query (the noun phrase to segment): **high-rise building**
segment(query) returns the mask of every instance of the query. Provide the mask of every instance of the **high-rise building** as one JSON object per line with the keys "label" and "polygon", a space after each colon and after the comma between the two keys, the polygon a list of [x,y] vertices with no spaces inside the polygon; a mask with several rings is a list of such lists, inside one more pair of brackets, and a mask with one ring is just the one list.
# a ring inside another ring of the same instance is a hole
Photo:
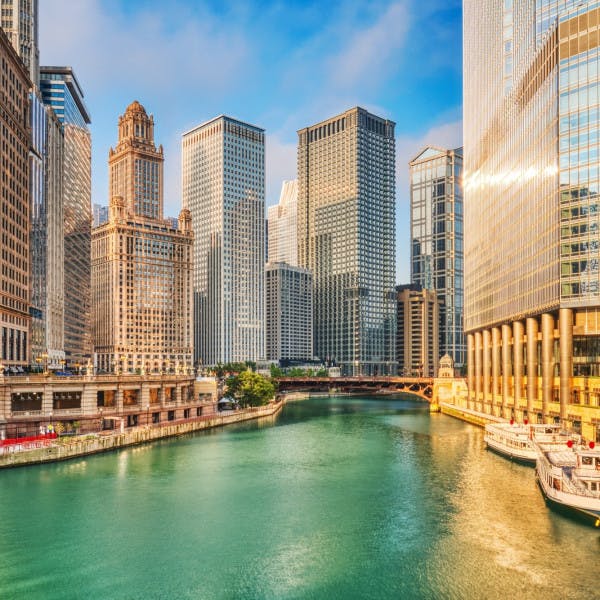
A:
{"label": "high-rise building", "polygon": [[92,210],[92,228],[100,226],[108,221],[109,215],[108,206],[106,206],[94,203]]}
{"label": "high-rise building", "polygon": [[97,368],[103,371],[156,372],[188,370],[192,365],[191,279],[192,245],[191,217],[187,208],[181,211],[176,231],[163,216],[163,149],[154,144],[153,119],[136,100],[119,119],[119,136],[117,146],[109,152],[109,190],[115,192],[110,201],[108,222],[92,231],[92,326]]}
{"label": "high-rise building", "polygon": [[3,366],[23,366],[28,364],[30,349],[30,252],[29,155],[31,144],[29,93],[31,85],[27,72],[5,33],[0,30],[0,75],[3,83],[0,98],[0,164],[2,172],[0,179],[0,213],[2,217],[0,265],[0,359]]}
{"label": "high-rise building", "polygon": [[38,34],[38,0],[0,0],[0,25],[7,35],[14,48],[18,53],[28,72],[31,81],[36,87],[39,81],[39,57]]}
{"label": "high-rise building", "polygon": [[437,376],[440,356],[439,339],[440,311],[440,300],[438,294],[433,290],[424,288],[418,284],[409,284],[395,287],[398,295],[397,314],[398,329],[397,338],[397,353],[399,374],[405,376],[433,377]]}
{"label": "high-rise building", "polygon": [[268,261],[273,263],[284,262],[293,266],[298,266],[297,235],[297,207],[298,191],[297,180],[283,181],[279,204],[268,208]]}
{"label": "high-rise building", "polygon": [[264,130],[226,116],[219,116],[185,133],[182,140],[183,204],[191,211],[194,234],[194,336],[195,362],[207,365],[237,361],[264,359],[265,174]]}
{"label": "high-rise building", "polygon": [[40,88],[45,104],[52,108],[62,125],[64,136],[63,199],[64,247],[64,279],[69,284],[64,287],[64,348],[68,365],[72,367],[86,363],[92,357],[91,323],[91,268],[90,264],[91,226],[91,150],[90,117],[84,102],[84,95],[72,69],[68,67],[44,66],[40,68]]}
{"label": "high-rise building", "polygon": [[396,300],[394,287],[395,271],[395,158],[394,123],[356,107],[325,121],[299,131],[298,168],[298,265],[311,270],[314,278],[314,335],[315,353],[321,360],[339,365],[346,374],[389,374],[395,372]]}
{"label": "high-rise building", "polygon": [[456,366],[461,368],[466,362],[466,343],[463,330],[464,291],[463,274],[463,210],[462,177],[463,159],[462,148],[451,150],[429,146],[422,150],[410,163],[411,237],[411,281],[429,290],[435,290],[440,299],[439,353],[451,356]]}
{"label": "high-rise building", "polygon": [[465,328],[467,333],[469,401],[472,407],[499,415],[547,422],[553,420],[582,433],[585,438],[600,441],[600,387],[597,383],[600,372],[600,221],[598,143],[600,138],[599,81],[600,48],[598,30],[600,10],[595,2],[547,0],[520,4],[495,0],[464,0],[465,293]]}
{"label": "high-rise building", "polygon": [[32,143],[30,155],[31,255],[31,359],[38,367],[60,368],[65,358],[64,345],[64,228],[63,221],[64,141],[63,127],[51,107],[45,106],[38,90],[33,89],[30,94]]}
{"label": "high-rise building", "polygon": [[313,360],[312,317],[312,296],[313,292],[312,275],[308,270],[292,266],[284,262],[280,263],[268,262],[265,269],[265,287],[266,300],[265,304],[266,318],[266,360],[276,360],[287,359],[305,361]]}

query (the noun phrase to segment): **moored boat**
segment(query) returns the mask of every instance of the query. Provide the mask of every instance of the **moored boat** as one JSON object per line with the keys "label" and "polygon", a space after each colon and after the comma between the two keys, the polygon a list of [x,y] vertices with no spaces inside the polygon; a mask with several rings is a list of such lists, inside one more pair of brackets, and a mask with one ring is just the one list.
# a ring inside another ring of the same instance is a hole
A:
{"label": "moored boat", "polygon": [[594,442],[590,442],[589,447],[578,446],[571,443],[572,447],[565,445],[560,449],[553,445],[538,444],[537,449],[536,476],[539,485],[547,501],[554,506],[572,511],[592,521],[596,527],[600,527],[600,450],[596,449]]}
{"label": "moored boat", "polygon": [[535,445],[540,443],[549,444],[563,445],[570,439],[569,434],[561,430],[560,424],[517,424],[512,421],[508,423],[486,424],[484,440],[488,448],[504,456],[514,460],[532,465],[536,462],[537,454]]}

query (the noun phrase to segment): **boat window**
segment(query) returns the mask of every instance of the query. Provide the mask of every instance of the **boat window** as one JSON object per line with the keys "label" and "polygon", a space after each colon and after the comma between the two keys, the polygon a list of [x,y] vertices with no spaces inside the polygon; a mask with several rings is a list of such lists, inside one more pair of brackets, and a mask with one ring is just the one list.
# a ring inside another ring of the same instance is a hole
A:
{"label": "boat window", "polygon": [[581,458],[583,466],[584,465],[593,465],[593,458],[589,456],[582,456]]}

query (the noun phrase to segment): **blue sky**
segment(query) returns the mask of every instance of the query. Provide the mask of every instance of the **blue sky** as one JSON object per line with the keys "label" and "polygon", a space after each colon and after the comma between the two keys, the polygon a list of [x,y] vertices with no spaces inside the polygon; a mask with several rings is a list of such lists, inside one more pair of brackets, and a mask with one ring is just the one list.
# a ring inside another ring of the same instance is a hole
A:
{"label": "blue sky", "polygon": [[454,147],[462,144],[461,0],[424,0],[315,2],[155,0],[41,0],[39,25],[41,65],[72,65],[84,92],[93,123],[92,202],[108,204],[107,161],[108,149],[116,143],[118,117],[132,100],[138,99],[155,118],[155,138],[165,149],[165,213],[176,216],[180,208],[180,134],[201,122],[224,113],[267,129],[267,206],[277,202],[282,180],[296,177],[296,131],[358,104],[396,122],[397,150],[397,281],[409,281],[408,162],[427,143]]}

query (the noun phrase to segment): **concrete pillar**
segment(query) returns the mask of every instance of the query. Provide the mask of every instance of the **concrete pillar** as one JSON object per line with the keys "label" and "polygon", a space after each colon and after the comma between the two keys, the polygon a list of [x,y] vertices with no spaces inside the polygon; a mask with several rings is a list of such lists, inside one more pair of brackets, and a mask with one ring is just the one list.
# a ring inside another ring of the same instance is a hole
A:
{"label": "concrete pillar", "polygon": [[478,404],[481,402],[482,386],[482,335],[481,330],[475,333],[475,403],[474,410],[481,410],[481,406]]}
{"label": "concrete pillar", "polygon": [[483,408],[483,412],[491,412],[491,406],[492,406],[490,390],[491,376],[491,333],[489,329],[483,330]]}
{"label": "concrete pillar", "polygon": [[510,343],[512,339],[512,327],[508,324],[503,324],[502,327],[502,415],[500,416],[507,418],[507,408],[511,397],[510,394],[510,379],[512,375],[511,347]]}
{"label": "concrete pillar", "polygon": [[573,309],[559,309],[559,347],[560,369],[560,413],[561,423],[565,422],[567,418],[567,408],[571,399],[572,385],[573,361]]}
{"label": "concrete pillar", "polygon": [[551,314],[545,313],[541,315],[542,337],[542,346],[541,350],[542,368],[542,414],[544,422],[549,422],[549,405],[552,400],[552,392],[554,372],[554,358],[553,354],[554,338],[554,318]]}
{"label": "concrete pillar", "polygon": [[529,420],[533,422],[532,417],[534,413],[534,403],[537,399],[538,381],[538,334],[539,328],[537,318],[527,318],[526,322],[527,344],[526,350],[527,354],[527,408]]}
{"label": "concrete pillar", "polygon": [[471,333],[467,335],[467,373],[468,395],[468,408],[473,408],[471,403],[474,397],[475,387],[475,347],[474,334]]}
{"label": "concrete pillar", "polygon": [[522,383],[524,372],[523,358],[524,336],[524,329],[523,322],[519,321],[515,321],[513,324],[513,359],[514,393],[514,407],[516,411],[519,407],[520,401],[522,397]]}
{"label": "concrete pillar", "polygon": [[494,400],[494,396],[501,394],[501,331],[499,327],[493,327],[491,332],[492,338],[492,403]]}

